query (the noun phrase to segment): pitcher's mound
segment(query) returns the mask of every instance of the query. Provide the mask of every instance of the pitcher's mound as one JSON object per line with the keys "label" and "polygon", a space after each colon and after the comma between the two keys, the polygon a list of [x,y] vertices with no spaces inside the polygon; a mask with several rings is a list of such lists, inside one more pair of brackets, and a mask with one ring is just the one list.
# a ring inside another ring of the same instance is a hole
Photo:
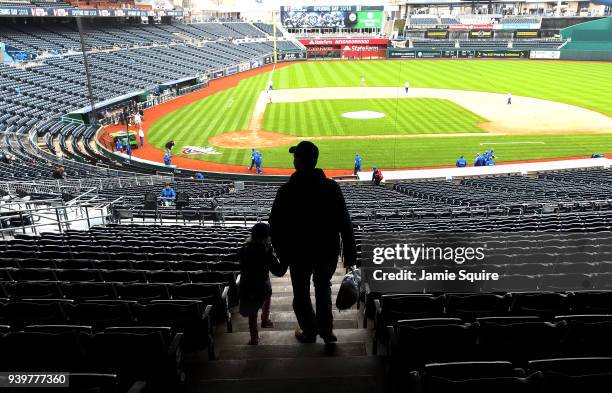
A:
{"label": "pitcher's mound", "polygon": [[368,119],[377,119],[382,118],[386,116],[384,113],[373,111],[356,111],[354,112],[346,112],[342,114],[342,117],[353,119],[357,119],[361,120]]}
{"label": "pitcher's mound", "polygon": [[288,146],[297,143],[298,139],[294,137],[278,133],[262,131],[242,131],[226,133],[215,136],[209,139],[209,143],[215,146],[225,148],[235,148],[239,149],[256,148],[267,148],[284,146]]}

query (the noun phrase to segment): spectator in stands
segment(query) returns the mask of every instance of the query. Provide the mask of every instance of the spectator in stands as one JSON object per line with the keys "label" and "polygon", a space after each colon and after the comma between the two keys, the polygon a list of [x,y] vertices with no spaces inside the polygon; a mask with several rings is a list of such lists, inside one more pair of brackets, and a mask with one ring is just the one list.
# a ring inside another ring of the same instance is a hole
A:
{"label": "spectator in stands", "polygon": [[262,168],[262,163],[263,159],[262,154],[261,152],[256,152],[255,159],[255,165],[257,172],[257,174],[261,174],[263,173]]}
{"label": "spectator in stands", "polygon": [[361,166],[362,162],[359,153],[357,153],[355,157],[354,168],[354,175],[357,175],[361,170]]}
{"label": "spectator in stands", "polygon": [[383,180],[383,175],[381,171],[381,170],[376,167],[373,168],[372,178],[372,182],[377,186],[379,186],[380,185],[382,180]]}
{"label": "spectator in stands", "polygon": [[142,126],[140,126],[139,131],[140,147],[143,147],[144,145],[145,136],[144,133]]}
{"label": "spectator in stands", "polygon": [[170,156],[171,156],[172,152],[172,148],[175,146],[175,142],[172,140],[171,140],[167,142],[165,146],[167,155]]}
{"label": "spectator in stands", "polygon": [[465,156],[460,156],[458,160],[456,162],[456,167],[460,168],[467,167],[467,162],[464,157]]}
{"label": "spectator in stands", "polygon": [[52,178],[54,179],[61,180],[66,179],[66,175],[65,170],[63,167],[57,167],[52,174]]}
{"label": "spectator in stands", "polygon": [[250,236],[238,252],[238,257],[240,264],[240,281],[239,288],[240,298],[239,311],[241,315],[249,319],[250,340],[248,345],[257,345],[259,341],[257,318],[259,310],[261,308],[261,328],[270,328],[274,326],[270,318],[270,312],[272,289],[269,276],[270,271],[276,276],[281,277],[286,273],[287,267],[280,264],[273,251],[270,241],[270,230],[267,223],[257,223],[252,227]]}
{"label": "spectator in stands", "polygon": [[176,198],[176,194],[174,190],[171,186],[170,183],[166,183],[164,188],[161,193],[160,198],[163,204],[167,206],[171,205],[175,200]]}
{"label": "spectator in stands", "polygon": [[[317,334],[327,343],[338,341],[333,332],[333,321],[331,297],[331,279],[336,269],[342,239],[344,262],[345,267],[354,265],[356,261],[356,248],[352,225],[341,189],[335,181],[327,178],[321,169],[316,168],[320,150],[311,142],[303,141],[289,150],[294,156],[294,166],[296,170],[287,183],[280,187],[272,207],[269,219],[272,243],[281,263],[289,266],[294,295],[293,306],[300,328],[295,333],[296,339],[303,343],[315,343]],[[310,295],[310,285],[311,277],[314,284],[316,303],[316,314],[313,310]]]}
{"label": "spectator in stands", "polygon": [[200,172],[199,171],[196,175],[196,180],[203,181],[205,178],[204,174],[203,174]]}
{"label": "spectator in stands", "polygon": [[6,164],[11,164],[11,163],[13,159],[10,154],[10,153],[7,152],[5,153],[1,151],[0,152],[0,162],[2,162]]}
{"label": "spectator in stands", "polygon": [[166,166],[170,166],[171,164],[171,154],[170,156],[167,152],[164,156],[164,163]]}
{"label": "spectator in stands", "polygon": [[512,94],[510,93],[508,93],[507,98],[507,105],[511,105],[512,103]]}

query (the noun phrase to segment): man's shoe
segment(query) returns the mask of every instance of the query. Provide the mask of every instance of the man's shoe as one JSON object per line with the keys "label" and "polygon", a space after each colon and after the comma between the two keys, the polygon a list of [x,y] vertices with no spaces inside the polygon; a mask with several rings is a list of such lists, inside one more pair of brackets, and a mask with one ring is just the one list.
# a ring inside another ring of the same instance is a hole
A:
{"label": "man's shoe", "polygon": [[261,327],[264,328],[272,328],[274,327],[274,323],[269,319],[265,320],[262,320],[261,323]]}
{"label": "man's shoe", "polygon": [[338,341],[337,336],[332,332],[331,332],[327,334],[320,334],[321,338],[324,340],[325,344],[327,344],[334,343]]}
{"label": "man's shoe", "polygon": [[295,334],[296,339],[301,343],[315,343],[316,341],[316,335],[310,335],[306,334],[300,329],[296,329]]}

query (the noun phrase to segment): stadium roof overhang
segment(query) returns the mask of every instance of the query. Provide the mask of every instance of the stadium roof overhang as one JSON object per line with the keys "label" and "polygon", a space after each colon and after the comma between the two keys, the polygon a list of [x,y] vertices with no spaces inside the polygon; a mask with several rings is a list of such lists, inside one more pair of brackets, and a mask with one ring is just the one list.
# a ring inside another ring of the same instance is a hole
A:
{"label": "stadium roof overhang", "polygon": [[[115,97],[110,99],[99,102],[95,104],[96,109],[100,109],[132,99],[146,93],[146,90],[140,90],[142,91],[133,92],[120,96]],[[87,106],[71,112],[69,114],[80,115],[90,113],[92,110],[91,106]]]}

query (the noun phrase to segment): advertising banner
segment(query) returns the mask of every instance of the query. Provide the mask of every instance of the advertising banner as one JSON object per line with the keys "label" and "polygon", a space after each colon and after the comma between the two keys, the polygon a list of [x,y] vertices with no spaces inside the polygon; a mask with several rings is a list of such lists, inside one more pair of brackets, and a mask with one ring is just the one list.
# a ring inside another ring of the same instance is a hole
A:
{"label": "advertising banner", "polygon": [[238,68],[239,72],[243,72],[249,70],[250,68],[250,63],[242,63],[238,65]]}
{"label": "advertising banner", "polygon": [[384,38],[331,38],[329,39],[301,39],[299,40],[303,45],[308,46],[333,45],[388,45],[390,39]]}
{"label": "advertising banner", "polygon": [[287,61],[302,60],[306,59],[306,54],[303,52],[296,52],[294,53],[281,53],[277,54],[277,61]]}
{"label": "advertising banner", "polygon": [[493,29],[493,25],[491,24],[450,24],[449,26],[448,24],[448,29],[452,31],[459,31],[480,30],[489,30]]}
{"label": "advertising banner", "polygon": [[55,7],[51,8],[46,8],[34,7],[30,8],[8,7],[4,7],[0,6],[0,16],[23,16],[46,17],[77,17],[81,16],[88,17],[123,17],[127,16],[132,17],[163,16],[171,16],[178,17],[189,16],[189,11],[159,10],[120,9],[86,9],[64,8]]}
{"label": "advertising banner", "polygon": [[232,66],[227,68],[226,69],[226,75],[230,75],[235,74],[238,72],[238,66]]}
{"label": "advertising banner", "polygon": [[215,71],[211,74],[211,78],[213,79],[217,79],[220,78],[224,76],[224,71],[222,70],[217,70],[219,71]]}
{"label": "advertising banner", "polygon": [[527,23],[502,23],[495,25],[494,29],[509,30],[522,30],[539,29],[540,25],[536,23],[537,24]]}
{"label": "advertising banner", "polygon": [[36,55],[16,48],[5,44],[5,43],[0,42],[0,63],[9,64],[20,62],[28,61],[36,58]]}
{"label": "advertising banner", "polygon": [[395,59],[414,59],[415,57],[415,51],[413,50],[389,50],[388,53],[388,58]]}
{"label": "advertising banner", "polygon": [[529,58],[529,50],[414,50],[388,50],[388,58],[395,59],[420,59],[443,58],[493,58],[506,59]]}
{"label": "advertising banner", "polygon": [[308,47],[307,54],[309,58],[340,58],[340,48],[336,46],[314,46],[312,47]]}
{"label": "advertising banner", "polygon": [[378,28],[378,29],[382,28],[384,17],[383,11],[359,11],[357,14],[357,22],[354,28]]}
{"label": "advertising banner", "polygon": [[469,38],[479,39],[480,38],[492,38],[493,34],[492,30],[471,30],[469,33]]}
{"label": "advertising banner", "polygon": [[560,56],[561,52],[557,50],[531,50],[530,54],[530,58],[533,59],[560,59]]}
{"label": "advertising banner", "polygon": [[476,49],[475,53],[475,57],[478,58],[529,58],[529,50],[483,50],[481,51]]}
{"label": "advertising banner", "polygon": [[432,39],[447,39],[449,35],[449,31],[447,30],[427,30],[425,33],[425,38]]}
{"label": "advertising banner", "polygon": [[519,39],[522,38],[538,38],[540,34],[539,30],[518,30],[514,32],[514,37]]}

